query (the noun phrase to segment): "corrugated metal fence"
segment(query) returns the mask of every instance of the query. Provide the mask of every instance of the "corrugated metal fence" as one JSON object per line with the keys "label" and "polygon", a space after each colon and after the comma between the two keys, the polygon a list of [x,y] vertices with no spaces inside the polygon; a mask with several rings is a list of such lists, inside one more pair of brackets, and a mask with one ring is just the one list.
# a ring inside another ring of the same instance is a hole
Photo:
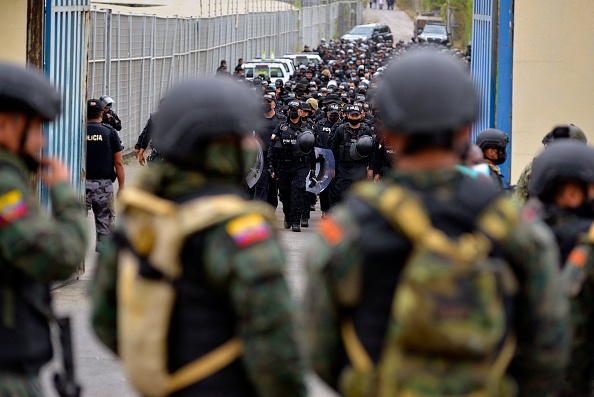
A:
{"label": "corrugated metal fence", "polygon": [[247,60],[272,51],[278,56],[297,51],[305,43],[315,47],[323,36],[331,40],[362,21],[362,4],[356,1],[340,1],[319,6],[305,7],[300,11],[296,9],[195,18],[163,17],[148,15],[114,13],[110,10],[92,9],[91,20],[87,96],[96,98],[105,94],[110,95],[115,101],[114,109],[122,121],[123,127],[120,136],[126,149],[132,149],[151,112],[155,110],[159,99],[164,96],[172,84],[196,76],[213,76],[222,59],[227,60],[229,71],[233,71],[236,59],[243,58]]}
{"label": "corrugated metal fence", "polygon": [[[68,164],[71,172],[72,184],[79,194],[82,204],[84,197],[84,184],[86,160],[86,130],[84,123],[86,113],[85,108],[86,102],[84,96],[86,82],[87,48],[88,37],[87,33],[89,10],[89,0],[52,0],[46,2],[46,41],[45,58],[46,72],[54,85],[62,93],[62,113],[57,121],[48,125],[46,129],[47,142],[46,155],[59,157]],[[45,204],[49,202],[47,187],[41,185],[41,196]]]}

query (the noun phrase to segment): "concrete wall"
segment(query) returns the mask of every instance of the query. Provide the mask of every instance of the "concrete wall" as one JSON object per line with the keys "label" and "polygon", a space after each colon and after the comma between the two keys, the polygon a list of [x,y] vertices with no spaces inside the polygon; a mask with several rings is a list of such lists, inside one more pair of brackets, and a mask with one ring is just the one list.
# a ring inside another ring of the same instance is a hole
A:
{"label": "concrete wall", "polygon": [[27,36],[27,0],[0,0],[0,36],[3,40],[0,44],[0,60],[9,60],[25,64],[26,60]]}
{"label": "concrete wall", "polygon": [[512,183],[515,183],[525,165],[542,149],[541,139],[554,125],[562,123],[573,123],[582,128],[588,137],[589,141],[594,142],[594,24],[594,0],[515,0],[513,91],[513,116]]}

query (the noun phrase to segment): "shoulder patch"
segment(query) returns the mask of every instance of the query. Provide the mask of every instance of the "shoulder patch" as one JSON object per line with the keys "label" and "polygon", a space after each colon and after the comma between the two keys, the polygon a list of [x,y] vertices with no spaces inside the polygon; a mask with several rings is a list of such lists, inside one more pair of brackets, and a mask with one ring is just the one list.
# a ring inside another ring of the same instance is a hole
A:
{"label": "shoulder patch", "polygon": [[330,246],[336,246],[342,241],[344,233],[340,225],[332,218],[328,217],[321,221],[319,225],[319,232],[324,238]]}
{"label": "shoulder patch", "polygon": [[1,196],[0,197],[0,227],[6,226],[27,214],[27,207],[26,202],[21,191],[15,189]]}
{"label": "shoulder patch", "polygon": [[243,215],[228,222],[226,226],[226,231],[232,238],[238,247],[245,247],[266,239],[271,235],[271,228],[262,215],[258,214],[249,214],[247,215]]}

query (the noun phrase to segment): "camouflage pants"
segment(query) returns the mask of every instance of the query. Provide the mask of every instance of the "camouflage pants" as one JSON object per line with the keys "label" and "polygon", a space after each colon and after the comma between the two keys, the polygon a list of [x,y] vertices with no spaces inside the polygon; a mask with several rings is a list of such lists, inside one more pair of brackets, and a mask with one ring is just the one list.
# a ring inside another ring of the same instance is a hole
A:
{"label": "camouflage pants", "polygon": [[37,375],[28,375],[10,372],[0,372],[0,397],[43,397],[43,392]]}
{"label": "camouflage pants", "polygon": [[115,213],[113,209],[113,201],[114,197],[113,184],[109,179],[98,179],[96,180],[86,180],[86,207],[87,211],[92,210],[95,218],[96,234],[96,251],[98,252],[102,243],[112,234],[112,229],[115,217]]}

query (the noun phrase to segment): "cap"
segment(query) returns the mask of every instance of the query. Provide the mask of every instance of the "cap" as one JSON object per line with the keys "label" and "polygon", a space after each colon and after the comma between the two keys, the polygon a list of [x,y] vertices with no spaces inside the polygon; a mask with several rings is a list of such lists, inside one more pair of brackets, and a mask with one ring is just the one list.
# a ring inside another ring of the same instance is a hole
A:
{"label": "cap", "polygon": [[99,100],[97,99],[89,99],[87,102],[87,110],[94,110],[99,112],[103,111],[103,108]]}
{"label": "cap", "polygon": [[340,112],[340,108],[338,104],[334,103],[330,103],[332,104],[328,105],[327,112],[334,113],[338,113]]}
{"label": "cap", "polygon": [[300,109],[308,111],[310,111],[312,110],[309,104],[309,103],[300,101],[299,104]]}
{"label": "cap", "polygon": [[263,96],[263,99],[269,102],[271,102],[275,101],[275,95],[272,93],[268,93]]}
{"label": "cap", "polygon": [[312,98],[311,98],[306,101],[306,103],[310,106],[312,110],[317,111],[318,109],[318,103],[316,99]]}
{"label": "cap", "polygon": [[347,109],[348,114],[360,114],[362,111],[361,107],[356,105],[352,105],[354,106],[350,106],[348,110]]}
{"label": "cap", "polygon": [[291,100],[288,104],[287,106],[290,108],[295,108],[299,109],[300,107],[300,102],[297,100]]}

